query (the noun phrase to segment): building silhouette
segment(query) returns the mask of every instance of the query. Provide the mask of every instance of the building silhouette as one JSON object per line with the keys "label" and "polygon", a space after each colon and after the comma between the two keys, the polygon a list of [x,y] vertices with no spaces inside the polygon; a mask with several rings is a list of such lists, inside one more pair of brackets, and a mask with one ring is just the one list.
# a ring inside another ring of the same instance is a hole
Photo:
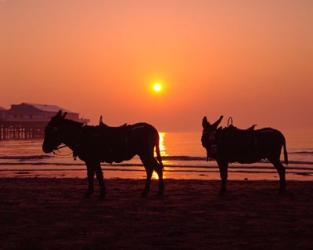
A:
{"label": "building silhouette", "polygon": [[0,140],[9,139],[25,139],[42,138],[44,134],[44,129],[47,124],[54,115],[60,110],[68,113],[66,118],[73,120],[85,123],[90,121],[87,119],[80,118],[79,113],[73,112],[63,108],[56,105],[37,104],[31,103],[22,103],[20,104],[12,104],[10,109],[5,109],[0,106]]}

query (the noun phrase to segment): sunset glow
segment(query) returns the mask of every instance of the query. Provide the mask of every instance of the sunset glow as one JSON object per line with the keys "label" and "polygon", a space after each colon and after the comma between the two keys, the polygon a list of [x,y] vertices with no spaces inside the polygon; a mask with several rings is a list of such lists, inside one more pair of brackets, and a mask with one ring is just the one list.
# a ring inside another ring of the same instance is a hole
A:
{"label": "sunset glow", "polygon": [[178,0],[158,1],[119,1],[32,1],[0,1],[0,36],[6,39],[0,39],[0,66],[2,95],[0,107],[8,108],[10,104],[25,102],[55,104],[78,112],[96,124],[101,113],[108,124],[116,125],[126,122],[149,121],[163,131],[199,131],[202,116],[207,115],[212,119],[222,114],[234,116],[237,126],[246,127],[254,123],[260,126],[271,126],[291,128],[309,128],[313,126],[313,117],[303,111],[313,106],[312,42],[313,36],[311,29],[313,17],[310,12],[313,6],[313,1],[296,1],[286,0],[284,5],[279,1],[231,1],[226,3],[218,1],[184,1]]}

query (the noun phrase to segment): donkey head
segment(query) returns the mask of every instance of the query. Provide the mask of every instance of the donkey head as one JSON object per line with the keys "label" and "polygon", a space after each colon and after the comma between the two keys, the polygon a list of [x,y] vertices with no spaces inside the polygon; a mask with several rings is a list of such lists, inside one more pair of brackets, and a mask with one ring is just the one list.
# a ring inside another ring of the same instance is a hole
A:
{"label": "donkey head", "polygon": [[212,124],[211,125],[209,121],[208,123],[207,117],[203,117],[202,123],[203,131],[201,139],[202,145],[207,151],[210,150],[211,145],[215,142],[215,139],[218,126],[222,120],[224,116],[220,116],[220,118]]}
{"label": "donkey head", "polygon": [[44,140],[42,147],[42,148],[45,153],[49,153],[58,148],[58,146],[62,143],[61,134],[61,127],[65,117],[67,113],[62,113],[61,109],[55,116],[51,118],[45,129],[45,133]]}

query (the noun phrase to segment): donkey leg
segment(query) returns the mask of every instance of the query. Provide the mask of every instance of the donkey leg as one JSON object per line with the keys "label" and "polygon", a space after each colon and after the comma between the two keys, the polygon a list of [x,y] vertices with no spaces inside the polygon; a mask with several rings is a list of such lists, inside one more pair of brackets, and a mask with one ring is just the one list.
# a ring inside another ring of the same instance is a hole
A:
{"label": "donkey leg", "polygon": [[221,188],[219,193],[221,194],[221,195],[225,193],[226,189],[228,174],[228,163],[226,162],[218,162],[219,169],[220,173],[221,181]]}
{"label": "donkey leg", "polygon": [[281,193],[285,191],[286,187],[285,169],[285,168],[280,161],[281,160],[274,160],[276,161],[271,161],[274,166],[276,169],[279,175],[280,181],[279,179],[280,185],[280,187],[279,192]]}
{"label": "donkey leg", "polygon": [[159,190],[158,195],[163,196],[164,192],[164,187],[163,172],[163,168],[156,160],[155,162],[155,166],[154,168],[158,175],[159,179]]}
{"label": "donkey leg", "polygon": [[95,165],[87,163],[89,164],[86,164],[87,168],[88,185],[88,188],[86,193],[85,196],[88,197],[94,192],[94,173],[95,175],[94,166]]}
{"label": "donkey leg", "polygon": [[145,187],[141,195],[143,197],[147,197],[147,196],[150,191],[151,178],[152,176],[153,171],[153,167],[147,159],[141,156],[140,157],[140,158],[145,168],[146,172],[146,178]]}
{"label": "donkey leg", "polygon": [[150,191],[151,177],[152,177],[153,169],[152,170],[151,166],[145,165],[146,174],[146,178],[145,187],[142,193],[142,197],[147,197],[147,196]]}
{"label": "donkey leg", "polygon": [[164,192],[164,187],[163,172],[163,168],[160,164],[155,161],[155,166],[154,168],[158,175],[158,182],[159,186],[158,195],[163,196]]}
{"label": "donkey leg", "polygon": [[100,163],[97,163],[96,170],[96,176],[99,184],[100,192],[100,197],[103,198],[105,197],[106,193],[106,191],[104,181],[103,174]]}

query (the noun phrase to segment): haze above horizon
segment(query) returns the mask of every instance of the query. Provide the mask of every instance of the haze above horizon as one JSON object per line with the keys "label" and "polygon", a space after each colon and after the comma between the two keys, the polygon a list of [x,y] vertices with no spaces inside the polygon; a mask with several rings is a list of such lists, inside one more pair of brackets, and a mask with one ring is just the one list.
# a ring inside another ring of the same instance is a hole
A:
{"label": "haze above horizon", "polygon": [[234,117],[236,125],[244,127],[257,123],[259,127],[265,126],[306,129],[313,127],[312,107],[313,103],[313,2],[304,0],[266,1],[184,1],[180,0],[156,1],[128,1],[124,0],[106,1],[43,1],[37,0],[23,1],[8,0],[0,2],[0,44],[1,106],[24,102],[55,104],[80,113],[96,123],[101,114],[107,124],[116,125],[126,122],[146,121],[152,123],[161,131],[201,130],[201,119],[205,114],[212,122],[221,114]]}

